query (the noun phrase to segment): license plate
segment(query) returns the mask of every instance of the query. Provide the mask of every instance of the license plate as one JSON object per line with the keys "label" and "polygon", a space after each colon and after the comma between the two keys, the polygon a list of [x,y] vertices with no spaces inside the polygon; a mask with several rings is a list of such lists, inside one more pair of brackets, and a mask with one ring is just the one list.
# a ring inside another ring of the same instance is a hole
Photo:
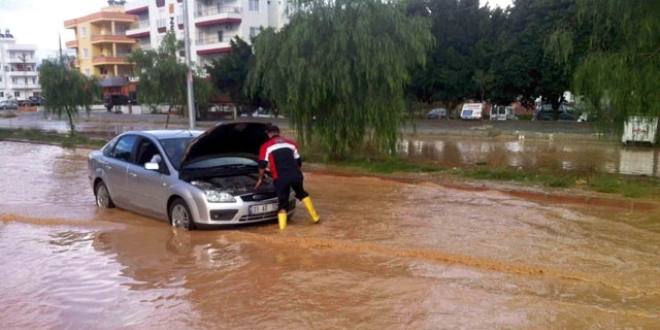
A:
{"label": "license plate", "polygon": [[278,207],[278,203],[274,203],[272,204],[265,204],[253,205],[249,207],[249,213],[250,215],[261,214],[270,212],[277,211]]}

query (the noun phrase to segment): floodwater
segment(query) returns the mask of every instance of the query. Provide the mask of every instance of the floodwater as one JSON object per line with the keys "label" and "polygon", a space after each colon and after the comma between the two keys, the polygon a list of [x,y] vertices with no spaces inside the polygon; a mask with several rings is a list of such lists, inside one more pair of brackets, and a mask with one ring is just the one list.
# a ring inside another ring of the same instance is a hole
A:
{"label": "floodwater", "polygon": [[643,175],[655,177],[660,177],[660,149],[642,146],[624,146],[614,143],[575,141],[564,141],[500,138],[485,139],[465,137],[443,137],[439,139],[414,139],[402,141],[398,146],[399,152],[407,157],[435,162],[445,166],[464,166],[485,165],[531,169],[545,169],[565,171],[592,171],[630,175]]}
{"label": "floodwater", "polygon": [[73,151],[50,146],[0,142],[0,307],[0,329],[488,329],[656,329],[660,321],[660,216],[656,213],[634,213],[616,209],[544,204],[493,191],[471,192],[452,190],[433,184],[405,184],[371,178],[347,178],[309,173],[305,183],[324,221],[314,226],[301,208],[285,231],[280,232],[275,223],[224,230],[188,232],[171,228],[162,222],[119,210],[97,210],[86,174],[86,150]]}

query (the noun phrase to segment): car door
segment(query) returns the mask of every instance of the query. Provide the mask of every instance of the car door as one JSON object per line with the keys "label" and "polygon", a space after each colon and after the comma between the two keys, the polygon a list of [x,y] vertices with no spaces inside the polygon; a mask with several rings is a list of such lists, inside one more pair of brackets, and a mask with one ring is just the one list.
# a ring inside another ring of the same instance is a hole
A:
{"label": "car door", "polygon": [[[135,209],[139,209],[140,212],[156,218],[166,218],[167,214],[166,208],[168,187],[166,178],[169,174],[164,161],[165,158],[155,142],[148,138],[142,136],[137,144],[135,162],[128,167],[128,186],[132,194],[131,203]],[[144,168],[145,163],[150,162],[156,154],[160,157],[159,170],[148,170]]]}
{"label": "car door", "polygon": [[125,135],[119,139],[107,156],[103,165],[103,180],[107,187],[114,202],[121,207],[127,207],[130,197],[127,174],[129,165],[131,164],[133,157],[133,152],[137,139],[137,135]]}

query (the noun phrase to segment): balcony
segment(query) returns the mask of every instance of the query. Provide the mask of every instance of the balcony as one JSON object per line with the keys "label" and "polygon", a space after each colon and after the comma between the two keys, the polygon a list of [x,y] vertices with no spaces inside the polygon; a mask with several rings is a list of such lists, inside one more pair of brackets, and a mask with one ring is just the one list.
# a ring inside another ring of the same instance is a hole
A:
{"label": "balcony", "polygon": [[39,89],[41,88],[39,84],[38,83],[34,83],[30,80],[26,85],[24,81],[18,81],[16,82],[10,82],[8,85],[9,88],[17,90],[34,89]]}
{"label": "balcony", "polygon": [[113,22],[124,22],[131,23],[136,20],[136,16],[117,12],[99,12],[79,18],[68,20],[64,22],[64,27],[68,29],[69,28],[73,28],[81,24],[86,23],[94,23],[105,22],[109,23]]}
{"label": "balcony", "polygon": [[134,0],[124,4],[125,13],[128,14],[137,14],[145,12],[148,12],[149,4],[150,0]]}
{"label": "balcony", "polygon": [[126,56],[127,58],[128,54],[118,54],[115,56],[106,56],[102,55],[93,57],[92,62],[93,65],[103,65],[128,64],[126,61]]}
{"label": "balcony", "polygon": [[91,35],[91,44],[110,43],[122,43],[131,44],[135,43],[135,39],[127,37],[125,33],[121,32],[114,32],[116,33],[96,34]]}
{"label": "balcony", "polygon": [[207,55],[212,54],[229,52],[231,50],[230,41],[234,36],[224,36],[221,38],[218,36],[204,36],[204,35],[196,40],[196,53],[199,55]]}
{"label": "balcony", "polygon": [[150,34],[150,23],[147,19],[143,21],[139,21],[130,29],[126,31],[126,36],[129,38],[139,38],[148,37]]}
{"label": "balcony", "polygon": [[20,64],[24,63],[31,64],[36,64],[37,62],[36,58],[35,58],[31,56],[27,56],[24,58],[22,58],[18,56],[16,56],[12,57],[6,58],[5,62],[8,64]]}
{"label": "balcony", "polygon": [[241,23],[242,19],[242,7],[232,6],[225,6],[218,4],[217,6],[207,7],[195,12],[195,26],[198,27],[210,26],[214,25],[230,23]]}
{"label": "balcony", "polygon": [[8,71],[7,74],[12,77],[34,77],[38,75],[38,72],[36,71],[23,71],[15,70],[13,71]]}
{"label": "balcony", "polygon": [[78,48],[78,42],[77,40],[73,40],[71,41],[67,41],[65,44],[66,48],[70,49],[74,48]]}

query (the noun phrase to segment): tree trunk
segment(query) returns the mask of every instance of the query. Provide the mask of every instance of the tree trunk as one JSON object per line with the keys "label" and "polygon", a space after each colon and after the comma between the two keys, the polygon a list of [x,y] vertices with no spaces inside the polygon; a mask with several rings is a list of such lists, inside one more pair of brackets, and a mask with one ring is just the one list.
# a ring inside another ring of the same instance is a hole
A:
{"label": "tree trunk", "polygon": [[165,127],[167,130],[168,126],[170,117],[171,109],[172,111],[172,106],[171,103],[167,112],[166,123]]}
{"label": "tree trunk", "polygon": [[67,109],[67,115],[69,120],[70,132],[70,136],[72,136],[72,138],[75,134],[75,125],[73,122],[72,116],[71,114],[71,110]]}

